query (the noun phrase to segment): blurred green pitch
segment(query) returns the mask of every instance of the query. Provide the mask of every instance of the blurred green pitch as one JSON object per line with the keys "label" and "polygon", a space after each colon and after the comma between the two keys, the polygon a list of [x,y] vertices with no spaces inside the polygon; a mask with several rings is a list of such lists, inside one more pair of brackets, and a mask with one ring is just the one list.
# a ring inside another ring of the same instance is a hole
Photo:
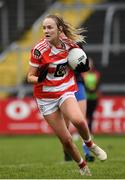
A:
{"label": "blurred green pitch", "polygon": [[[35,136],[0,136],[0,179],[81,179],[125,179],[125,136],[95,136],[94,138],[97,143],[107,151],[108,155],[108,160],[104,162],[97,160],[93,163],[88,163],[92,173],[92,177],[84,177],[80,176],[77,165],[73,162],[64,162],[63,158],[63,154],[62,147],[58,139],[54,136],[49,136],[37,135]],[[78,146],[82,153],[81,139],[75,142]]]}

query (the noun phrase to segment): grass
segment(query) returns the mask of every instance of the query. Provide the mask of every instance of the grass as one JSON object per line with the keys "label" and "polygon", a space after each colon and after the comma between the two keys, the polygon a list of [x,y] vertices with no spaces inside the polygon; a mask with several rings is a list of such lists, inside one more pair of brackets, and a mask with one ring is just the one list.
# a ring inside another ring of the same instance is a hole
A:
{"label": "grass", "polygon": [[[88,163],[92,173],[92,177],[85,177],[79,175],[78,168],[75,162],[64,162],[63,158],[63,154],[62,147],[58,139],[54,136],[1,136],[0,139],[0,179],[82,179],[80,178],[87,179],[125,179],[125,136],[95,136],[94,139],[99,145],[105,149],[108,154],[108,160],[105,162],[101,162],[97,160],[93,163]],[[81,141],[75,141],[82,154]]]}

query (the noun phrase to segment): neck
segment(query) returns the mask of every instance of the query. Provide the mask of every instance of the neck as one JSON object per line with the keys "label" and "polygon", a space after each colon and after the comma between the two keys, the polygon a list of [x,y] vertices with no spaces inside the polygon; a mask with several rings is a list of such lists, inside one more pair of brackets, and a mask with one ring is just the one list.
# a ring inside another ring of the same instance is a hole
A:
{"label": "neck", "polygon": [[60,45],[61,44],[59,39],[55,40],[51,42],[50,43],[56,47]]}
{"label": "neck", "polygon": [[60,40],[57,41],[52,43],[52,45],[53,45],[58,48],[65,49],[65,44]]}

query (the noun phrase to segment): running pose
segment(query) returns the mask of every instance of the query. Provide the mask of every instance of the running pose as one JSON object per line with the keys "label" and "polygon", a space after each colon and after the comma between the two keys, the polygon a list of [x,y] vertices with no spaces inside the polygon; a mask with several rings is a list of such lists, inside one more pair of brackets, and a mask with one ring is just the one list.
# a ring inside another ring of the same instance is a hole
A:
{"label": "running pose", "polygon": [[[48,15],[43,22],[43,30],[45,37],[39,43],[35,45],[31,52],[30,65],[28,73],[28,82],[34,83],[34,95],[36,99],[40,111],[46,120],[60,140],[64,148],[71,156],[73,160],[77,163],[80,170],[80,174],[85,175],[91,175],[90,171],[85,160],[84,161],[77,147],[74,143],[71,135],[67,127],[62,115],[68,118],[74,125],[77,129],[83,140],[89,149],[101,160],[107,160],[107,154],[99,147],[92,141],[86,120],[84,118],[83,114],[80,109],[77,101],[75,97],[74,93],[78,90],[74,73],[72,69],[68,65],[67,59],[68,53],[71,49],[79,46],[75,43],[78,41],[84,41],[84,37],[79,34],[83,31],[80,29],[76,29],[67,23],[61,18],[55,15]],[[80,69],[84,71],[84,65],[81,65]],[[66,38],[63,38],[62,34],[64,34]]]}

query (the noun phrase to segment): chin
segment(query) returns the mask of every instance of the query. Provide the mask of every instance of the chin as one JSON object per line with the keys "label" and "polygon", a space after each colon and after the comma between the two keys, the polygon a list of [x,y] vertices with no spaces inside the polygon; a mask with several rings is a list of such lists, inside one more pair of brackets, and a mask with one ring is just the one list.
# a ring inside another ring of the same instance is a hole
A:
{"label": "chin", "polygon": [[54,41],[49,39],[49,41],[48,39],[49,43],[54,44]]}
{"label": "chin", "polygon": [[49,41],[48,42],[52,43],[53,42],[51,38],[45,38]]}

